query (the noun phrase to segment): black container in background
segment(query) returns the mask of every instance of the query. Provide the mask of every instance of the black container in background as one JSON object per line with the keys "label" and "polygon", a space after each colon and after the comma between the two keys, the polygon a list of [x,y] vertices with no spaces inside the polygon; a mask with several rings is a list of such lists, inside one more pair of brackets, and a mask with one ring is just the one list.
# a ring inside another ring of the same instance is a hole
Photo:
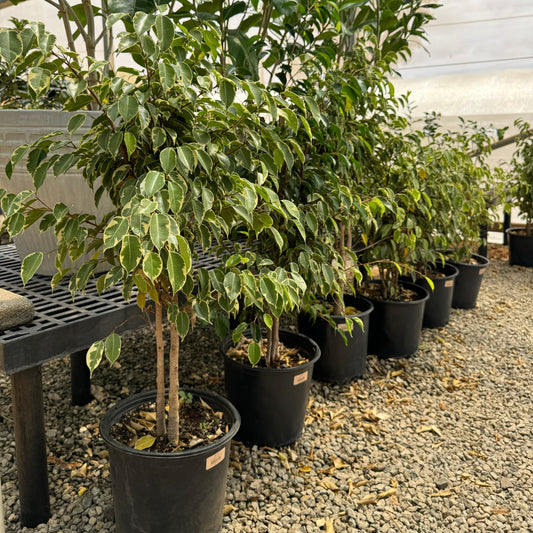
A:
{"label": "black container in background", "polygon": [[230,335],[221,345],[221,351],[224,356],[224,369],[226,393],[241,415],[241,427],[235,438],[247,445],[265,445],[273,447],[281,447],[295,442],[300,436],[303,430],[314,365],[320,356],[320,349],[314,341],[304,335],[286,330],[280,330],[280,341],[288,347],[298,347],[307,353],[310,358],[308,362],[296,367],[279,369],[254,367],[235,361],[225,355],[228,348],[234,344]]}
{"label": "black container in background", "polygon": [[459,273],[457,268],[449,262],[436,268],[436,270],[444,274],[444,277],[430,278],[434,286],[433,292],[425,278],[419,278],[414,282],[425,288],[429,293],[429,297],[425,304],[423,323],[423,327],[428,328],[436,328],[445,326],[449,322],[454,290],[455,280]]}
{"label": "black container in background", "polygon": [[511,228],[507,230],[509,249],[509,265],[516,265],[528,267],[533,267],[533,235],[529,236],[524,234],[518,233],[519,229],[515,228]]}
{"label": "black container in background", "polygon": [[458,276],[456,277],[452,302],[452,307],[457,308],[470,309],[476,306],[478,296],[484,273],[490,262],[487,258],[477,254],[472,254],[472,258],[477,262],[473,264],[463,263],[451,260],[447,260],[459,270]]}
{"label": "black container in background", "polygon": [[[370,320],[368,353],[384,358],[396,358],[409,357],[415,354],[418,349],[420,334],[422,327],[425,303],[429,297],[428,291],[422,286],[408,282],[401,282],[402,286],[416,292],[420,298],[414,301],[394,301],[377,299],[366,296],[372,303],[374,307]],[[371,281],[367,283],[380,283],[377,281]]]}
{"label": "black container in background", "polygon": [[[324,319],[318,316],[315,322],[309,314],[301,313],[298,317],[298,325],[299,331],[313,339],[320,346],[321,356],[314,366],[313,378],[320,381],[340,383],[348,381],[354,378],[363,376],[366,368],[370,314],[373,308],[372,303],[367,298],[344,295],[344,305],[354,307],[361,313],[354,315],[348,315],[348,318],[358,318],[363,322],[364,330],[354,323],[351,337],[347,332],[347,344],[338,332]],[[345,315],[336,315],[331,317],[338,326],[345,327]]]}
{"label": "black container in background", "polygon": [[210,444],[199,448],[173,453],[160,453],[133,449],[118,442],[110,436],[111,427],[126,413],[143,404],[155,400],[155,390],[132,396],[116,404],[103,418],[100,427],[100,432],[109,449],[109,454],[116,529],[117,533],[217,533],[222,525],[227,472],[231,441],[239,428],[240,418],[234,407],[224,398],[213,393],[189,391],[196,397],[200,397],[216,411],[223,412],[230,428],[228,433]]}

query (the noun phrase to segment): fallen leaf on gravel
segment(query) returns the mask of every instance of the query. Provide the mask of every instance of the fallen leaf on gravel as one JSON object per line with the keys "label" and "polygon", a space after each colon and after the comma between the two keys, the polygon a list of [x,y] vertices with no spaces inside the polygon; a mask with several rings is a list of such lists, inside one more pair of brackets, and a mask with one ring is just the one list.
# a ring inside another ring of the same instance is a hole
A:
{"label": "fallen leaf on gravel", "polygon": [[373,504],[377,503],[376,495],[374,494],[368,494],[368,495],[357,501],[356,503],[360,505],[364,505]]}
{"label": "fallen leaf on gravel", "polygon": [[504,508],[495,508],[495,509],[490,510],[491,514],[499,514],[504,515],[509,513],[509,510]]}
{"label": "fallen leaf on gravel", "polygon": [[230,514],[230,513],[236,509],[233,505],[225,505],[223,509],[223,515],[226,516]]}
{"label": "fallen leaf on gravel", "polygon": [[430,497],[448,497],[454,494],[453,493],[453,492],[449,490],[443,490],[436,493],[431,494]]}
{"label": "fallen leaf on gravel", "polygon": [[397,490],[396,488],[392,488],[378,494],[377,498],[378,500],[388,498],[396,494]]}
{"label": "fallen leaf on gravel", "polygon": [[87,490],[87,488],[85,487],[81,487],[78,492],[78,497],[80,497],[80,499]]}
{"label": "fallen leaf on gravel", "polygon": [[379,435],[379,432],[374,425],[367,423],[361,423],[361,427],[367,432],[375,435]]}
{"label": "fallen leaf on gravel", "polygon": [[299,471],[304,473],[308,473],[312,471],[311,466],[307,465],[304,465],[299,468]]}
{"label": "fallen leaf on gravel", "polygon": [[486,460],[488,459],[486,455],[480,453],[474,450],[472,450],[468,453],[472,456],[480,458],[484,460]]}
{"label": "fallen leaf on gravel", "polygon": [[83,464],[81,467],[71,472],[71,476],[75,478],[86,478],[87,474],[87,464]]}
{"label": "fallen leaf on gravel", "polygon": [[343,459],[334,456],[330,456],[330,460],[331,460],[333,464],[336,469],[340,469],[348,467],[349,465],[343,461]]}
{"label": "fallen leaf on gravel", "polygon": [[329,477],[326,477],[321,480],[318,481],[317,484],[327,490],[337,491],[340,489],[339,488],[336,484],[333,479]]}
{"label": "fallen leaf on gravel", "polygon": [[439,436],[443,436],[440,430],[435,425],[431,425],[427,426],[428,425],[422,425],[416,429],[416,433],[431,432],[433,432]]}
{"label": "fallen leaf on gravel", "polygon": [[329,519],[325,524],[325,529],[326,533],[335,533],[335,530],[333,524],[333,519]]}

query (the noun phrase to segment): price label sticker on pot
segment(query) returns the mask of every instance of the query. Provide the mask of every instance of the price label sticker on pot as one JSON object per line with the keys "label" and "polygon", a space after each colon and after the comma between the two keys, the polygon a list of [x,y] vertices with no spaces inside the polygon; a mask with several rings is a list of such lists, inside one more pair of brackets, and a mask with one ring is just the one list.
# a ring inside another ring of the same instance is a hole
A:
{"label": "price label sticker on pot", "polygon": [[449,280],[444,283],[445,288],[446,287],[453,287],[454,283],[454,280]]}
{"label": "price label sticker on pot", "polygon": [[347,332],[348,330],[347,326],[344,322],[344,324],[338,324],[338,329],[340,329]]}
{"label": "price label sticker on pot", "polygon": [[300,374],[299,374],[294,377],[293,383],[294,385],[298,385],[307,381],[308,379],[308,371],[305,372]]}
{"label": "price label sticker on pot", "polygon": [[226,453],[226,448],[224,447],[219,451],[206,459],[206,470],[209,470],[217,465],[223,461],[225,457]]}

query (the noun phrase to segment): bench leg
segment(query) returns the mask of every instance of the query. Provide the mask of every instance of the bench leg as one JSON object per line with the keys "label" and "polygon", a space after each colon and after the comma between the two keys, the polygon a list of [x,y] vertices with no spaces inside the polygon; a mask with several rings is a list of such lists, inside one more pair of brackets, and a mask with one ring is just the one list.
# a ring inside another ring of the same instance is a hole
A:
{"label": "bench leg", "polygon": [[93,399],[90,388],[90,372],[86,362],[86,350],[85,350],[70,354],[71,368],[71,389],[72,405],[79,406],[85,405]]}
{"label": "bench leg", "polygon": [[16,465],[18,474],[21,515],[21,525],[27,527],[35,527],[39,524],[47,522],[51,516],[50,509],[44,414],[41,367],[37,366],[11,375],[11,383],[16,455]]}

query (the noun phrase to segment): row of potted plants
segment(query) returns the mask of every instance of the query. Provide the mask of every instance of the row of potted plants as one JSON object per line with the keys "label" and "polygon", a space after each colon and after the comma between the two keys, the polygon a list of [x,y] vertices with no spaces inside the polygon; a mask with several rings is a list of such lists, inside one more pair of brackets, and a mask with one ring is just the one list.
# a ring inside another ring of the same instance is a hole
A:
{"label": "row of potted plants", "polygon": [[[301,330],[315,330],[316,320],[330,324],[325,334],[339,343],[357,343],[360,325],[370,332],[372,354],[406,356],[417,350],[411,342],[394,354],[389,344],[401,336],[394,314],[392,331],[374,319],[383,300],[400,300],[402,284],[415,294],[426,291],[401,280],[401,275],[412,273],[433,289],[432,272],[452,248],[456,260],[467,261],[489,209],[488,195],[498,191],[484,160],[489,144],[489,135],[470,124],[460,133],[439,134],[430,116],[424,130],[406,134],[409,123],[403,115],[404,97],[396,98],[388,78],[398,58],[408,53],[410,37],[423,37],[423,25],[431,17],[418,1],[399,5],[391,0],[376,7],[373,2],[266,4],[251,3],[147,6],[144,11],[106,13],[106,31],[124,25],[117,39],[116,58],[129,57],[129,65],[113,69],[109,62],[86,58],[55,45],[55,38],[39,23],[0,31],[0,57],[17,75],[26,71],[30,97],[42,99],[56,79],[67,87],[65,127],[15,149],[5,170],[13,182],[0,189],[4,226],[15,239],[33,227],[52,233],[54,242],[52,287],[67,281],[74,297],[94,277],[100,291],[121,283],[124,297],[153,315],[157,345],[157,390],[114,406],[102,423],[101,432],[110,449],[117,531],[216,531],[220,524],[229,446],[239,427],[241,417],[229,402],[203,393],[184,393],[179,388],[179,345],[196,321],[212,323],[223,343],[228,395],[243,417],[239,438],[245,442],[283,446],[300,435],[314,364],[320,361],[317,344],[279,326],[285,315],[301,310]],[[73,180],[71,169],[80,170],[91,209],[45,200],[41,191],[58,176]],[[120,353],[120,337],[114,333],[92,345],[86,357],[92,373],[105,358],[113,365]],[[22,261],[22,280],[27,283],[42,265],[44,249],[28,254]],[[201,433],[184,439],[180,432],[190,410],[202,412]],[[32,183],[17,190],[15,172],[24,162]],[[217,255],[219,264],[208,270],[195,260],[203,252]],[[320,371],[338,373],[340,362],[322,360]],[[374,303],[374,318],[367,322],[372,305],[354,294],[366,291]],[[165,354],[164,326],[169,328],[170,342]],[[360,285],[377,270],[380,279]],[[286,410],[295,415],[296,423],[283,419]],[[350,378],[361,374],[361,367],[349,369]],[[132,441],[131,419],[138,428]],[[256,81],[266,72],[267,84]],[[256,422],[265,415],[270,425]],[[267,381],[277,379],[273,392]]]}

